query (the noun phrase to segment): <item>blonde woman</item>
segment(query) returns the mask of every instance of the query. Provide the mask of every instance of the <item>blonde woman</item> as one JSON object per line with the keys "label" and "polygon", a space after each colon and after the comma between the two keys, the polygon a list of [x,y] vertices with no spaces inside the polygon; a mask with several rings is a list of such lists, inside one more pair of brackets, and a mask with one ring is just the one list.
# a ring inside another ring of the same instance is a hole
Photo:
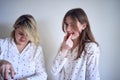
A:
{"label": "blonde woman", "polygon": [[40,43],[39,39],[39,35],[37,25],[35,20],[32,15],[27,14],[19,17],[16,21],[13,27],[14,28],[13,30],[10,38],[0,39],[0,78],[3,80],[13,80],[11,79],[18,80],[47,80],[47,74],[45,70],[44,59],[42,48],[39,44]]}
{"label": "blonde woman", "polygon": [[90,28],[90,25],[86,14],[83,9],[79,8],[75,8],[70,10],[65,14],[63,21],[62,30],[67,34],[64,37],[62,44],[58,53],[54,60],[52,68],[52,71],[54,75],[59,75],[59,79],[57,80],[100,80],[99,71],[98,69],[99,55],[100,54],[99,47],[98,43],[95,41],[94,37]]}

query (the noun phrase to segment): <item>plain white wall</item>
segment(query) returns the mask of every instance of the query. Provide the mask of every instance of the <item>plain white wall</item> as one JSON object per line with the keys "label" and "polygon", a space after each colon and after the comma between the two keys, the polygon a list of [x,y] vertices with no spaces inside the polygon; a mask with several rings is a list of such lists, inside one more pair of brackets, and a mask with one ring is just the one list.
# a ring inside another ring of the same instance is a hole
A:
{"label": "plain white wall", "polygon": [[120,51],[119,44],[120,46],[119,40],[120,42],[120,36],[118,32],[119,32],[120,28],[120,4],[120,0],[73,0],[59,0],[61,1],[55,0],[8,0],[0,0],[0,38],[9,36],[10,33],[12,29],[12,26],[17,18],[21,15],[24,14],[32,14],[35,18],[39,26],[40,35],[41,39],[41,44],[43,48],[45,60],[46,69],[48,74],[48,80],[56,80],[54,76],[52,75],[50,71],[52,62],[56,54],[60,44],[62,41],[64,34],[62,31],[61,26],[63,17],[68,10],[72,8],[80,7],[84,9],[88,16],[91,26],[93,32],[96,39],[99,43],[101,48],[100,65],[100,70],[101,80],[120,80],[120,70],[119,72],[120,67],[120,63],[119,59],[120,55]]}

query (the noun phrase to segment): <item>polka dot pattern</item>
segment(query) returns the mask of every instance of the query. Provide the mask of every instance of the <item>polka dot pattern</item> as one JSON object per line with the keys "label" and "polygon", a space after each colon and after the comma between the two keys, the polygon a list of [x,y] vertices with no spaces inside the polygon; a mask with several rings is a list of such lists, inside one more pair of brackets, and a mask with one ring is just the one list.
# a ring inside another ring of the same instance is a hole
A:
{"label": "polka dot pattern", "polygon": [[55,75],[59,75],[59,79],[57,80],[100,80],[98,66],[99,58],[100,50],[99,52],[99,47],[94,43],[87,43],[85,47],[86,51],[86,55],[84,51],[82,54],[80,59],[79,57],[76,61],[75,59],[77,55],[77,53],[78,47],[77,47],[71,52],[72,51],[68,51],[67,56],[67,58],[63,56],[63,54],[59,51],[56,57],[53,62],[52,69],[52,73]]}
{"label": "polka dot pattern", "polygon": [[22,78],[27,78],[27,80],[47,80],[47,74],[45,68],[44,62],[44,58],[41,46],[38,46],[36,49],[36,46],[34,44],[30,43],[26,46],[22,52],[23,53],[19,53],[19,52],[14,42],[14,41],[9,38],[8,38],[4,40],[0,39],[0,59],[3,59],[9,61],[12,65],[13,66],[16,73],[15,77],[13,78],[16,80],[18,80]]}

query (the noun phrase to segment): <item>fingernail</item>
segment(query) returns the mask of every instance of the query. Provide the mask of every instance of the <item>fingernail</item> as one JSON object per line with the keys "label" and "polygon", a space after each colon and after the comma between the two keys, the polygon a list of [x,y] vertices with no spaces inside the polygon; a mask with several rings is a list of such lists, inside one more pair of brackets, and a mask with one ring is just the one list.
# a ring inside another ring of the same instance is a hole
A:
{"label": "fingernail", "polygon": [[15,79],[13,77],[10,78]]}

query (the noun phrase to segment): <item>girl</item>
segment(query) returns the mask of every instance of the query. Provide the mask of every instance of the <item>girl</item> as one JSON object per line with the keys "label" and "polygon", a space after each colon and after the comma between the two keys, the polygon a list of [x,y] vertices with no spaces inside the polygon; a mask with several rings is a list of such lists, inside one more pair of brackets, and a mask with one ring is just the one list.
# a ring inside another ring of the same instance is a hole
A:
{"label": "girl", "polygon": [[52,69],[52,73],[55,75],[59,75],[59,80],[100,80],[98,68],[99,56],[100,52],[99,50],[99,46],[97,42],[95,40],[91,31],[89,22],[86,14],[83,9],[79,8],[74,8],[76,9],[69,10],[65,15],[63,20],[62,29],[66,34],[63,41],[59,51],[53,62]]}
{"label": "girl", "polygon": [[47,80],[47,74],[45,70],[44,62],[44,58],[42,48],[39,43],[40,43],[39,39],[39,35],[37,25],[35,20],[32,15],[27,14],[19,17],[16,21],[13,27],[15,29],[12,32],[12,33],[11,37],[3,39],[0,39],[0,80],[19,80]]}

